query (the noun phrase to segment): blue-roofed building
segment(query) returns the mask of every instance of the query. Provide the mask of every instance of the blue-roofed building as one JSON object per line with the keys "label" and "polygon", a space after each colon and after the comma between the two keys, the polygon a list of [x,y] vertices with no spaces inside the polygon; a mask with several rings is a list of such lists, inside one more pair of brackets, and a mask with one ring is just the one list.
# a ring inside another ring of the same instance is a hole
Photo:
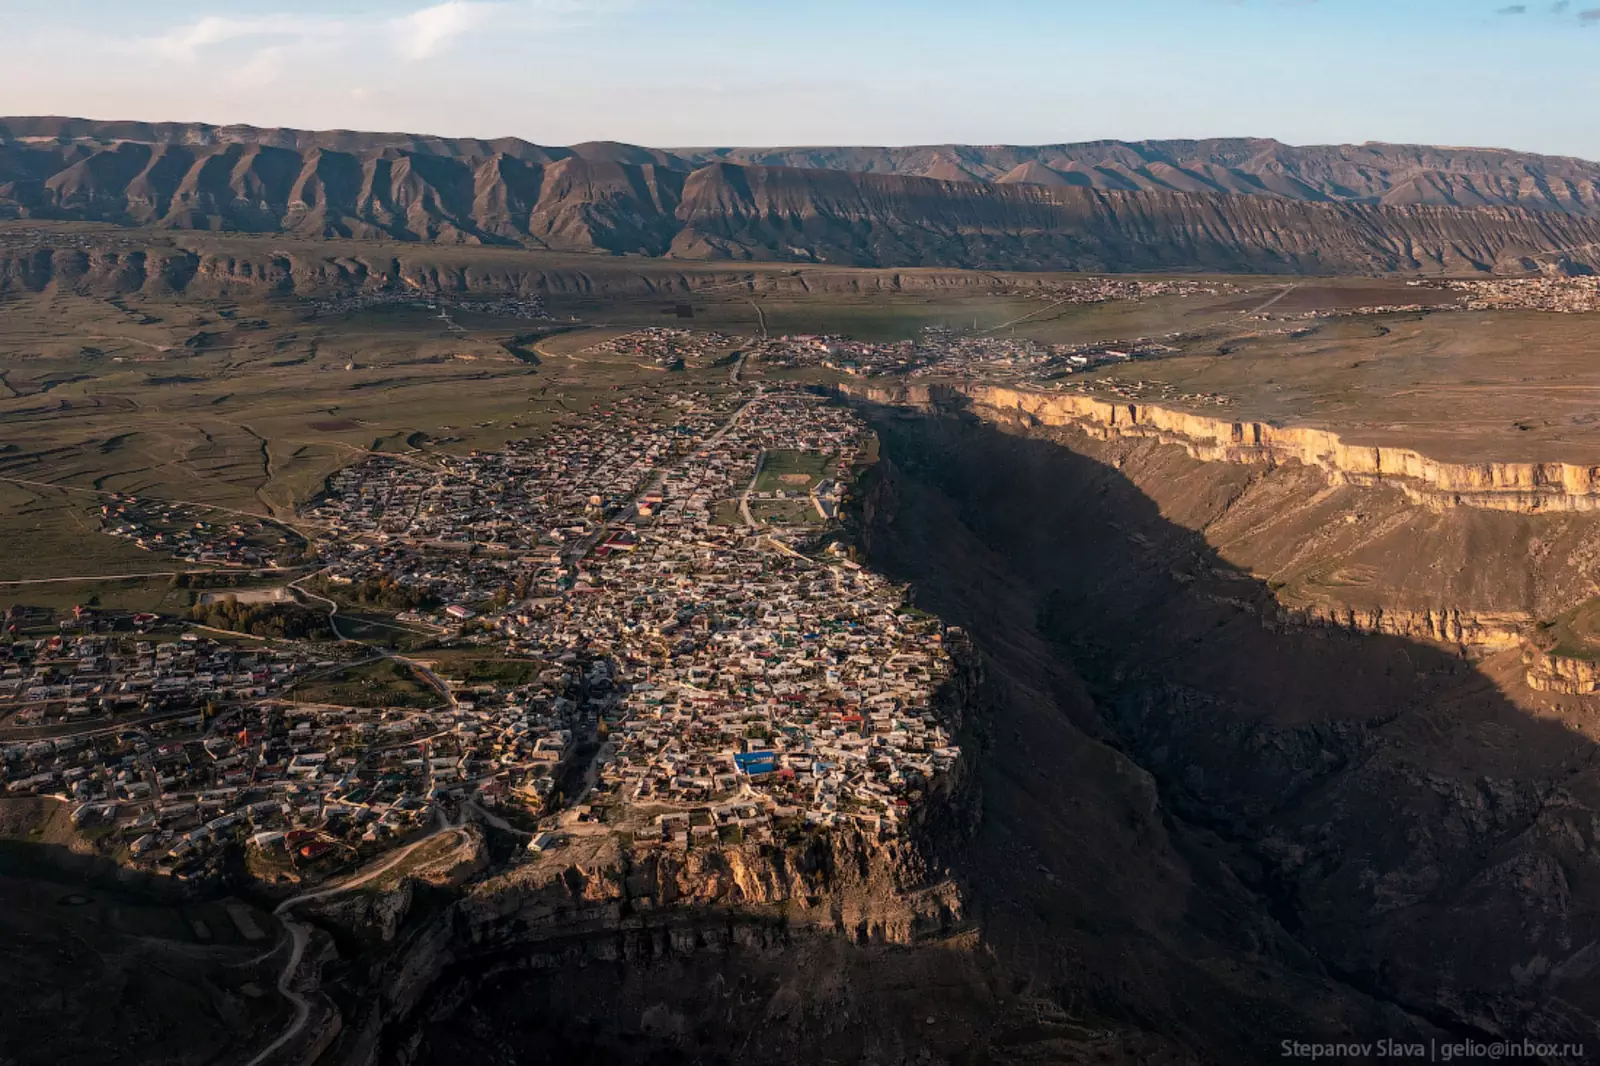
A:
{"label": "blue-roofed building", "polygon": [[758,751],[757,752],[735,753],[734,758],[735,766],[738,771],[749,776],[755,776],[775,772],[778,768],[778,756],[772,751]]}

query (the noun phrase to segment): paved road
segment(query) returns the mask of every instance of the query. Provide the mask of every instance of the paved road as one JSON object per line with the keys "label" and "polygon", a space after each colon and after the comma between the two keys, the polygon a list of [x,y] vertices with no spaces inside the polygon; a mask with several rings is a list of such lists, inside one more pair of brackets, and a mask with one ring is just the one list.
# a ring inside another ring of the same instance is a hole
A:
{"label": "paved road", "polygon": [[757,525],[750,509],[750,498],[761,473],[765,457],[765,450],[758,454],[753,475],[751,479],[740,496],[739,507],[742,520],[747,527],[753,528]]}
{"label": "paved road", "polygon": [[1273,296],[1258,306],[1244,313],[1248,315],[1261,313],[1274,305],[1285,297],[1297,287],[1297,283],[1292,283],[1287,285]]}

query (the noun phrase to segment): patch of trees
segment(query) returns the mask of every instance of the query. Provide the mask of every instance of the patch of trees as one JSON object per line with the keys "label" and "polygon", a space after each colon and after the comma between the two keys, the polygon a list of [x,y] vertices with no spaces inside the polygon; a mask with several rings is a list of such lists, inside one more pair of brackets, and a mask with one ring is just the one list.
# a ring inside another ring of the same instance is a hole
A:
{"label": "patch of trees", "polygon": [[330,596],[336,593],[338,598],[359,606],[393,611],[429,609],[439,606],[440,598],[425,587],[403,584],[386,575],[379,577],[373,577],[347,585],[334,586],[322,581],[318,581],[319,590]]}
{"label": "patch of trees", "polygon": [[199,604],[191,608],[189,615],[192,620],[203,625],[261,637],[317,640],[330,639],[334,636],[324,613],[293,604],[273,603],[242,603],[230,597],[207,604]]}

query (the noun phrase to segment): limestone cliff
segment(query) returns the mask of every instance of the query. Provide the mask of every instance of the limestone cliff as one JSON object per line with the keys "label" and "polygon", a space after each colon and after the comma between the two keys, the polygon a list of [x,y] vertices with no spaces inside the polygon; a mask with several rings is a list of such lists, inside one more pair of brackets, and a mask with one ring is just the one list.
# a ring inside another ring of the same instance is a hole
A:
{"label": "limestone cliff", "polygon": [[478,882],[431,913],[416,913],[411,886],[398,888],[393,905],[372,908],[380,923],[351,933],[376,933],[391,944],[368,979],[374,992],[351,1021],[331,1060],[342,1064],[404,1062],[409,1045],[432,1020],[446,1018],[485,981],[511,973],[556,973],[621,963],[640,968],[690,964],[696,956],[791,951],[798,942],[824,937],[862,945],[907,945],[956,933],[965,921],[963,900],[953,881],[928,865],[920,849],[907,843],[878,843],[854,832],[811,833],[781,845],[637,850],[608,836],[575,840],[572,845]]}
{"label": "limestone cliff", "polygon": [[1357,484],[1384,483],[1401,489],[1417,503],[1434,508],[1464,506],[1530,513],[1545,511],[1591,511],[1600,509],[1600,467],[1562,462],[1538,463],[1507,461],[1450,464],[1405,448],[1347,443],[1334,431],[1305,426],[1279,426],[1257,421],[1233,421],[1145,404],[1118,402],[1084,394],[1038,392],[1002,386],[975,384],[957,390],[979,408],[1017,416],[1044,426],[1073,425],[1096,437],[1143,436],[1183,446],[1193,457],[1209,461],[1277,464],[1291,461],[1321,468],[1333,479]]}
{"label": "limestone cliff", "polygon": [[1406,449],[1349,446],[1329,431],[1224,420],[1152,406],[1116,403],[1093,397],[975,384],[885,389],[846,385],[844,391],[872,401],[925,411],[960,409],[1012,434],[1051,442],[1115,468],[1138,485],[1162,514],[1216,543],[1228,561],[1263,582],[1247,597],[1236,577],[1218,581],[1211,567],[1174,560],[1173,575],[1210,600],[1242,607],[1271,627],[1326,627],[1446,644],[1474,658],[1525,648],[1525,680],[1534,690],[1573,695],[1600,691],[1595,668],[1584,660],[1553,655],[1537,643],[1540,620],[1557,618],[1597,594],[1591,575],[1600,541],[1597,469],[1566,464],[1447,464]]}
{"label": "limestone cliff", "polygon": [[[1600,987],[1591,979],[1600,849],[1594,836],[1592,702],[1572,696],[1553,701],[1505,684],[1516,656],[1500,655],[1481,670],[1433,641],[1473,636],[1470,610],[1509,607],[1531,571],[1493,551],[1522,542],[1485,536],[1519,526],[1550,532],[1574,516],[1530,517],[1462,508],[1431,514],[1390,490],[1330,485],[1321,469],[1196,461],[1178,447],[1140,436],[1104,443],[1076,430],[1021,429],[996,417],[950,417],[880,408],[870,411],[897,506],[879,548],[925,591],[927,607],[966,627],[1018,681],[1021,694],[998,737],[1027,721],[1020,708],[1044,700],[1039,663],[1071,665],[1055,691],[1084,694],[1074,720],[1107,732],[1148,776],[1168,826],[1204,825],[1241,880],[1265,899],[1281,927],[1343,981],[1460,1033],[1524,1034],[1580,1042],[1600,1019]],[[1025,794],[1064,780],[1062,805],[1090,802],[1062,745],[1031,762],[1024,734],[1001,772]],[[1272,625],[1283,575],[1298,589],[1314,571],[1329,604],[1343,597],[1349,609],[1320,617],[1363,632],[1318,632],[1314,625]],[[1467,519],[1463,560],[1519,578],[1455,600],[1456,560],[1438,549]],[[1457,610],[1374,610],[1384,594],[1417,589],[1452,598]],[[1425,562],[1413,571],[1382,538],[1390,514]],[[1084,891],[1049,848],[1038,855],[1068,893]],[[1327,574],[1323,550],[1348,553],[1341,574]],[[1216,1061],[1273,1061],[1276,1049]],[[1000,786],[986,790],[989,810],[1003,810]],[[1002,855],[1018,831],[1009,825],[995,844]],[[1361,554],[1357,541],[1379,541],[1381,554]],[[1089,849],[1068,851],[1074,871]],[[1116,823],[1134,852],[1128,819]],[[1356,573],[1358,561],[1382,580]]]}
{"label": "limestone cliff", "polygon": [[1529,646],[1522,649],[1526,683],[1535,690],[1570,695],[1587,695],[1600,693],[1600,662],[1560,655]]}
{"label": "limestone cliff", "polygon": [[1376,633],[1462,646],[1478,653],[1521,647],[1530,621],[1527,617],[1509,612],[1477,612],[1455,608],[1410,610],[1378,607],[1362,608],[1315,604],[1302,607],[1280,607],[1277,618],[1282,624],[1325,625],[1362,633]]}

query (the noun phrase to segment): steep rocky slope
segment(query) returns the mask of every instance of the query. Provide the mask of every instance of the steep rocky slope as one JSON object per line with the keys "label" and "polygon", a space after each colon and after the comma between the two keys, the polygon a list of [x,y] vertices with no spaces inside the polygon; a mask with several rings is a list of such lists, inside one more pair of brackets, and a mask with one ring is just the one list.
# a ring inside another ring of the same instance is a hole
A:
{"label": "steep rocky slope", "polygon": [[[1203,270],[1293,273],[1590,271],[1600,265],[1600,219],[1592,164],[1502,153],[1428,149],[1300,150],[1265,142],[1074,146],[1051,149],[950,149],[966,163],[946,165],[943,150],[835,150],[675,153],[603,143],[551,150],[515,140],[475,141],[412,136],[46,119],[0,119],[0,218],[101,220],[122,225],[459,244],[483,244],[694,259],[753,259],[862,265],[1094,270]],[[1251,178],[1221,176],[1248,162]]]}
{"label": "steep rocky slope", "polygon": [[129,294],[246,298],[282,294],[309,296],[356,291],[407,291],[476,294],[550,294],[596,296],[679,296],[700,291],[811,295],[824,294],[984,293],[1048,288],[1060,279],[1050,274],[965,271],[937,268],[894,271],[780,266],[760,263],[683,265],[669,260],[525,251],[518,248],[355,241],[118,229],[102,226],[89,229],[21,225],[0,231],[0,293],[75,293],[98,296]]}
{"label": "steep rocky slope", "polygon": [[1126,473],[1164,512],[1189,516],[1228,563],[1271,585],[1277,621],[1383,633],[1458,646],[1477,656],[1510,650],[1521,654],[1525,683],[1540,691],[1580,694],[1600,692],[1600,667],[1554,649],[1566,642],[1560,620],[1589,604],[1598,591],[1590,575],[1600,552],[1600,501],[1594,468],[1565,463],[1441,462],[1410,449],[1350,444],[1327,429],[1238,421],[1084,395],[975,385],[887,390],[855,389],[868,398],[925,410],[968,409],[991,423],[1009,426],[1090,454]]}
{"label": "steep rocky slope", "polygon": [[[1081,687],[1055,710],[1107,739],[1152,776],[1152,798],[1175,824],[1207,827],[1221,856],[1288,936],[1342,982],[1454,1032],[1575,1041],[1591,1039],[1600,1015],[1600,987],[1590,968],[1600,922],[1600,846],[1592,830],[1599,813],[1591,703],[1570,698],[1559,704],[1526,699],[1492,660],[1479,670],[1444,645],[1387,635],[1283,624],[1274,590],[1220,553],[1215,543],[1257,482],[1302,472],[1300,499],[1317,496],[1317,470],[1198,462],[1173,445],[1130,439],[1100,441],[1075,430],[1048,431],[948,415],[882,411],[876,418],[892,468],[884,488],[895,518],[879,528],[878,559],[921,588],[926,606],[968,626],[997,673],[1023,684],[1041,675],[1040,659]],[[1016,790],[1072,772],[1056,748],[1032,743],[1009,752]],[[1314,541],[1318,530],[1259,506],[1250,521],[1263,540],[1274,521],[1280,552]],[[1001,816],[1007,838],[1016,839],[1022,819]],[[1090,804],[1081,784],[1059,802]],[[1516,558],[1485,563],[1479,566],[1520,570]],[[1047,921],[1036,937],[1060,935]]]}
{"label": "steep rocky slope", "polygon": [[1427,204],[1472,207],[1496,204],[1592,215],[1600,212],[1600,164],[1578,159],[1487,149],[1384,144],[1295,146],[1264,138],[1218,138],[1202,140],[1103,141],[1039,146],[932,145],[894,148],[842,147],[679,149],[677,155],[692,161],[724,160],[744,163],[1124,190],[1163,190],[1402,205]]}
{"label": "steep rocky slope", "polygon": [[[982,384],[952,389],[981,409],[1042,426],[1074,426],[1098,438],[1145,438],[1180,445],[1194,458],[1220,462],[1277,464],[1293,462],[1322,469],[1337,483],[1382,484],[1400,489],[1413,501],[1435,509],[1462,506],[1525,513],[1600,510],[1600,467],[1562,462],[1537,463],[1512,461],[1442,462],[1408,448],[1347,443],[1338,433],[1310,426],[1223,419],[1149,404],[1122,402],[1085,394],[1043,392]],[[924,389],[905,396],[917,403],[936,402],[938,389]]]}
{"label": "steep rocky slope", "polygon": [[648,164],[685,172],[716,162],[779,167],[866,172],[967,181],[1020,182],[1129,191],[1155,190],[1273,196],[1291,199],[1475,207],[1495,204],[1582,214],[1600,214],[1600,164],[1585,160],[1495,149],[1386,144],[1292,146],[1273,139],[1250,137],[1129,141],[1109,140],[1049,145],[977,145],[754,147],[655,149],[604,141],[552,148],[513,138],[454,138],[403,133],[328,131],[32,116],[0,118],[0,144],[114,146],[125,142],[196,147],[255,145],[299,152],[320,149],[359,154],[388,150],[451,159],[480,159],[501,156],[541,166],[571,158],[594,163]]}

